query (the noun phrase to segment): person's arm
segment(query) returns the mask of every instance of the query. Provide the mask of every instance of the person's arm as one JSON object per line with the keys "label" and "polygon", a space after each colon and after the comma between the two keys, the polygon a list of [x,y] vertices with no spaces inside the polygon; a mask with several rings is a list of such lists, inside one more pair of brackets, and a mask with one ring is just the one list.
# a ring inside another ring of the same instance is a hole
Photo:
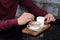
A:
{"label": "person's arm", "polygon": [[23,6],[28,9],[29,12],[33,13],[37,16],[41,16],[39,15],[44,16],[48,13],[47,12],[41,9],[34,4],[32,0],[19,0],[19,4]]}
{"label": "person's arm", "polygon": [[0,20],[0,30],[4,30],[10,28],[11,28],[17,25],[17,19],[10,19],[12,20],[8,19],[10,20]]}
{"label": "person's arm", "polygon": [[3,30],[9,29],[17,26],[18,25],[23,25],[30,21],[34,20],[34,15],[30,13],[24,12],[19,18],[13,19],[11,19],[7,20],[9,19],[5,20],[0,20],[0,31]]}

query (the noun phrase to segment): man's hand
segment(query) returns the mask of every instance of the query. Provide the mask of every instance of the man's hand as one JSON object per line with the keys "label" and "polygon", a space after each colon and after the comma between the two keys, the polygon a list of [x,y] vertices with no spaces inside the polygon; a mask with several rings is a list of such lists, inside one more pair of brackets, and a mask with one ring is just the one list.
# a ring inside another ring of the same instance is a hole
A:
{"label": "man's hand", "polygon": [[52,14],[48,14],[45,16],[45,20],[46,19],[48,23],[52,21],[55,21],[56,20]]}
{"label": "man's hand", "polygon": [[18,23],[19,25],[23,25],[30,21],[33,21],[34,19],[34,15],[30,13],[24,12],[18,19]]}

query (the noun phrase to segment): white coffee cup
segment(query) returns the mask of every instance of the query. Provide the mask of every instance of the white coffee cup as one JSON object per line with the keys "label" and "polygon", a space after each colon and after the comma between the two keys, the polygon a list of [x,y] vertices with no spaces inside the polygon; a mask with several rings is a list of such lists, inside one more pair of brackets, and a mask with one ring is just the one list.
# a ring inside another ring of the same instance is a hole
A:
{"label": "white coffee cup", "polygon": [[41,25],[39,26],[44,27],[44,22],[45,18],[41,16],[38,16],[40,17],[36,17],[38,18],[36,19],[38,23],[39,21]]}
{"label": "white coffee cup", "polygon": [[27,25],[28,29],[30,29],[36,31],[40,30],[42,27],[40,27],[40,23],[35,21],[36,22],[32,21],[34,22],[29,23],[28,27]]}

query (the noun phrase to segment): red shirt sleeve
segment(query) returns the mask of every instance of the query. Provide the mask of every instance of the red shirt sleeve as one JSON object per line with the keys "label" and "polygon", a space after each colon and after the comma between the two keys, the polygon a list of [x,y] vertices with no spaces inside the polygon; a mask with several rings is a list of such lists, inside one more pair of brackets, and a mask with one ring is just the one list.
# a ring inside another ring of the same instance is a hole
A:
{"label": "red shirt sleeve", "polygon": [[17,19],[13,19],[9,20],[0,20],[0,30],[4,30],[8,28],[11,28],[17,25]]}
{"label": "red shirt sleeve", "polygon": [[44,16],[48,13],[47,12],[41,9],[34,4],[32,0],[19,0],[19,4],[20,4],[26,8],[27,8],[28,11],[36,15],[37,16]]}

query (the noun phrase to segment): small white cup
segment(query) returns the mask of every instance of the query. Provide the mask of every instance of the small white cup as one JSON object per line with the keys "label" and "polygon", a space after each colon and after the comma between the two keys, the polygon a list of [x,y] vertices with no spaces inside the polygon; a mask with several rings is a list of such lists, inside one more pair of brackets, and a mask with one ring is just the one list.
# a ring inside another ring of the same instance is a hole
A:
{"label": "small white cup", "polygon": [[41,16],[38,16],[40,17],[36,17],[38,18],[36,19],[38,23],[39,21],[41,25],[39,26],[44,27],[44,22],[45,18]]}

